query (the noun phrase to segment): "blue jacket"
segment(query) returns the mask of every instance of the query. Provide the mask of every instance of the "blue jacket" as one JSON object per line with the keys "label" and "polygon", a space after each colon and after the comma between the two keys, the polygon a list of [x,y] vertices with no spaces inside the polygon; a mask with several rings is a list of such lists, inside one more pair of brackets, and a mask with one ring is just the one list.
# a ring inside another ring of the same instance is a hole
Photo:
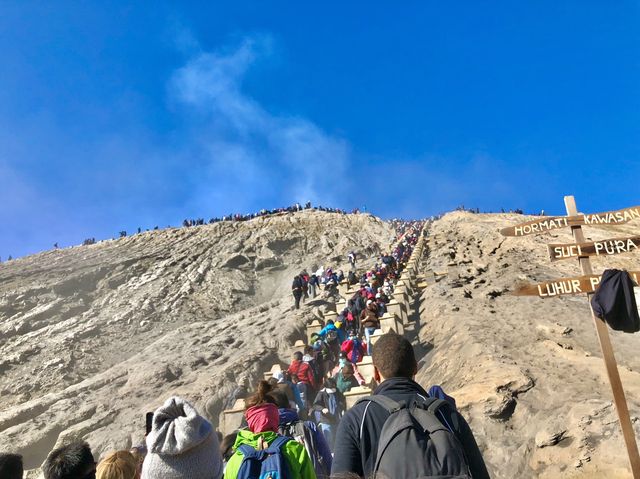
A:
{"label": "blue jacket", "polygon": [[318,336],[324,339],[326,335],[329,331],[334,330],[336,331],[338,336],[338,340],[341,344],[346,338],[346,333],[342,328],[338,329],[334,324],[327,324],[318,334]]}

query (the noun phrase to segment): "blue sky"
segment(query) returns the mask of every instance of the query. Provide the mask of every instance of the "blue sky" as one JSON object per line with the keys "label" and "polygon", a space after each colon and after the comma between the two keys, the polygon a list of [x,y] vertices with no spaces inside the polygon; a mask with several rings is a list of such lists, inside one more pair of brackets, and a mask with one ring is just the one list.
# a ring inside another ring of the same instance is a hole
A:
{"label": "blue sky", "polygon": [[134,5],[117,2],[16,2],[0,2],[0,257],[18,256],[50,248],[55,241],[62,246],[77,244],[87,237],[108,238],[120,231],[179,224],[186,217],[210,217],[306,201],[350,209],[362,205],[381,217],[425,217],[463,205],[488,210],[518,208],[562,214],[564,194],[575,194],[581,210],[593,212],[639,204],[640,144],[640,8],[636,2],[404,2],[398,7],[386,2],[140,2]]}

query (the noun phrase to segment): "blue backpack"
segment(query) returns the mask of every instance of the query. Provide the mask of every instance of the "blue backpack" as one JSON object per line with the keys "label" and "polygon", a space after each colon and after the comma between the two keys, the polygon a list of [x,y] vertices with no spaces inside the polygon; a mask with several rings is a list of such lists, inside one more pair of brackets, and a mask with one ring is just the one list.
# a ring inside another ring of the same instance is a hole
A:
{"label": "blue backpack", "polygon": [[257,450],[248,445],[242,445],[238,448],[244,456],[237,475],[237,479],[288,479],[292,477],[290,473],[287,460],[282,450],[285,444],[291,440],[289,437],[278,436],[267,449],[261,450]]}

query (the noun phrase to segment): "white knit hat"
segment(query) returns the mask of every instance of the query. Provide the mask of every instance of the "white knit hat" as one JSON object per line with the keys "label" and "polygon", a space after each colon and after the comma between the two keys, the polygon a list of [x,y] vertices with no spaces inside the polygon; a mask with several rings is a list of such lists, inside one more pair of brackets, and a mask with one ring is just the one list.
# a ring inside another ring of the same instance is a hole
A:
{"label": "white knit hat", "polygon": [[280,370],[279,371],[275,371],[273,374],[273,378],[277,380],[279,384],[284,382],[284,372]]}
{"label": "white knit hat", "polygon": [[218,439],[211,424],[197,412],[193,406],[180,397],[171,397],[154,414],[152,428],[146,439],[148,452],[143,464],[141,479],[221,479],[223,471]]}

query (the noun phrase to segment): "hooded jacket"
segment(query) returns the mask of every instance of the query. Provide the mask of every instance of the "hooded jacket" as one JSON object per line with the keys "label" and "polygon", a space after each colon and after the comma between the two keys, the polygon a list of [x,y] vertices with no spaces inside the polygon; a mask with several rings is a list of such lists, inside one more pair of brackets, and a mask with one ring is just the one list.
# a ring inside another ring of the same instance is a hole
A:
{"label": "hooded jacket", "polygon": [[334,376],[336,382],[337,388],[342,394],[351,390],[351,389],[360,385],[360,383],[357,378],[353,375],[347,378],[343,374],[341,370]]}
{"label": "hooded jacket", "polygon": [[[346,401],[344,396],[339,390],[327,390],[327,388],[323,388],[317,393],[312,407],[315,412],[319,422],[336,425],[342,416],[346,408]],[[330,411],[326,414],[322,411],[326,408]]]}
{"label": "hooded jacket", "polygon": [[328,323],[318,334],[318,336],[324,339],[328,332],[331,331],[336,331],[337,336],[340,343],[346,339],[345,337],[345,333],[344,329],[340,328],[336,328],[335,324]]}
{"label": "hooded jacket", "polygon": [[[375,463],[380,435],[384,423],[389,416],[388,412],[377,404],[370,402],[364,402],[356,405],[347,411],[339,424],[334,447],[335,452],[331,475],[343,474],[348,472],[355,473],[362,477],[370,477]],[[489,477],[485,464],[472,432],[463,417],[454,408],[442,408],[442,417],[438,417],[451,428],[463,447],[473,479],[488,479]],[[374,393],[384,395],[396,401],[409,401],[417,396],[424,398],[428,397],[426,391],[413,380],[406,378],[391,378],[386,380],[377,387]]]}
{"label": "hooded jacket", "polygon": [[[224,479],[236,479],[242,462],[243,454],[237,449],[242,445],[248,445],[254,448],[258,448],[259,438],[260,438],[269,445],[278,437],[277,433],[270,431],[260,433],[256,433],[246,430],[240,430],[235,441],[233,448],[235,452],[228,461],[224,475]],[[289,469],[292,475],[291,479],[316,479],[316,475],[313,469],[311,461],[303,445],[294,440],[290,440],[283,446],[283,452],[289,465]]]}
{"label": "hooded jacket", "polygon": [[313,371],[308,363],[304,361],[293,360],[287,371],[291,376],[297,377],[298,381],[309,385],[315,388],[315,379],[313,375]]}

